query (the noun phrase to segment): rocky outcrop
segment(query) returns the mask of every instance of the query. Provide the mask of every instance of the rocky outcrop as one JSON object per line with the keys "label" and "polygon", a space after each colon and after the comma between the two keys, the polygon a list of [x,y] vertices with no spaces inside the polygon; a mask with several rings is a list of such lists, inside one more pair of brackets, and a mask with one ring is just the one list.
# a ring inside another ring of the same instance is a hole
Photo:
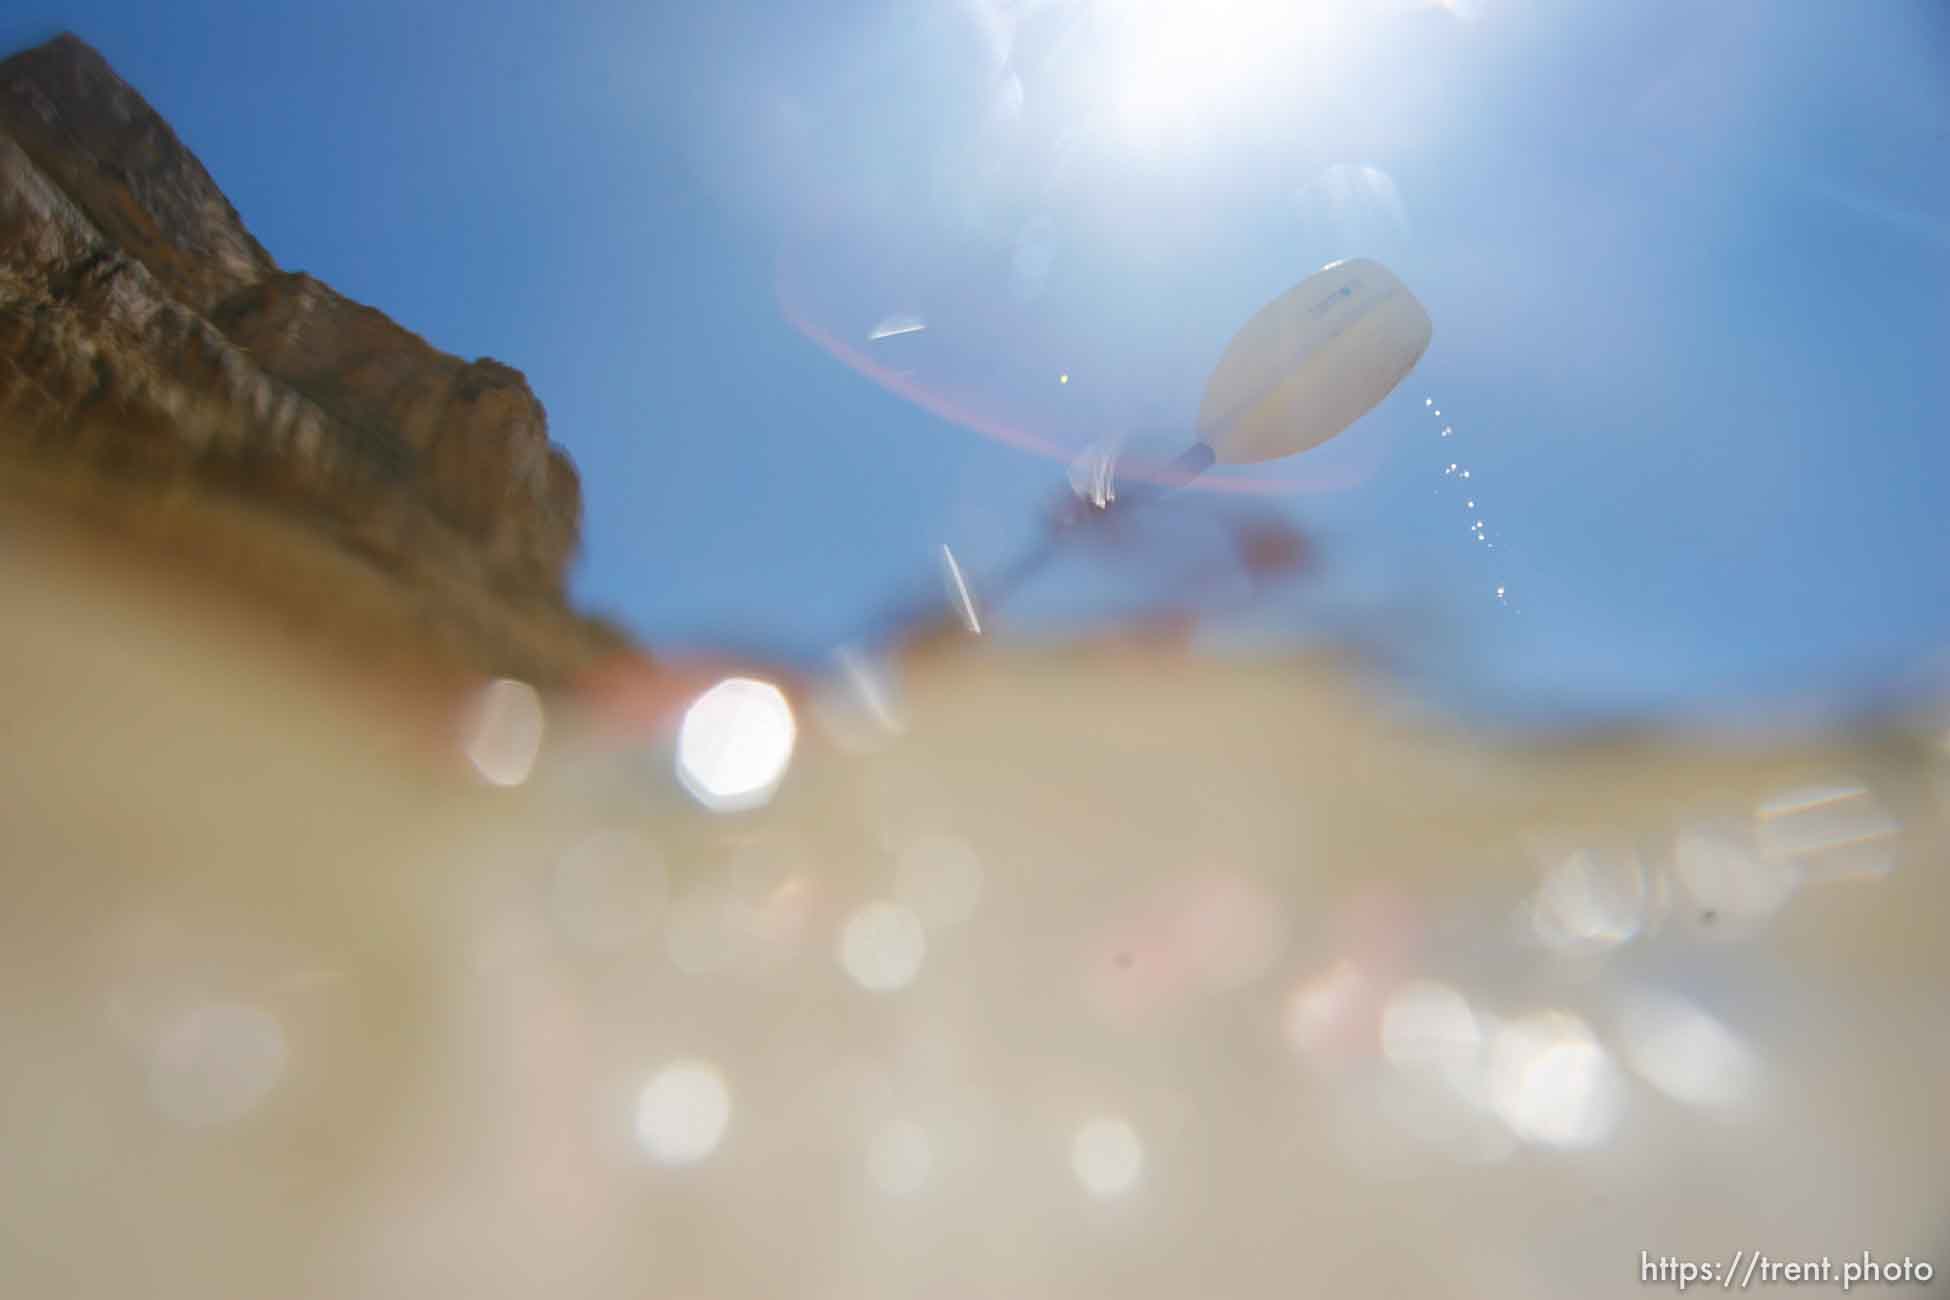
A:
{"label": "rocky outcrop", "polygon": [[211,313],[214,325],[262,366],[351,430],[354,437],[413,473],[442,517],[477,547],[490,569],[528,586],[558,584],[574,549],[580,514],[580,482],[566,457],[549,443],[546,416],[519,371],[486,358],[469,363],[436,350],[372,307],[353,302],[305,273],[274,273],[228,298]]}
{"label": "rocky outcrop", "polygon": [[0,63],[0,125],[63,192],[70,196],[109,242],[148,266],[173,296],[194,311],[205,312],[226,297],[276,269],[273,259],[251,235],[213,180],[166,123],[92,48],[69,34]]}
{"label": "rocky outcrop", "polygon": [[566,615],[563,584],[578,543],[581,488],[571,462],[549,440],[545,413],[518,371],[487,358],[469,362],[440,351],[375,309],[349,300],[312,276],[280,269],[168,124],[85,43],[66,35],[0,63],[0,450],[130,478],[225,490],[307,520],[403,581],[434,580],[445,590],[475,589],[507,602]]}

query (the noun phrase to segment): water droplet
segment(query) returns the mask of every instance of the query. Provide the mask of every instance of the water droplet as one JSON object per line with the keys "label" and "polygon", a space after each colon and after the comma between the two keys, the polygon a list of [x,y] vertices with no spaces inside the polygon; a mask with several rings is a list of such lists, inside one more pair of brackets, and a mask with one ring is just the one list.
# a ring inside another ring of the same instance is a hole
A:
{"label": "water droplet", "polygon": [[1470,471],[1466,470],[1462,470],[1460,476],[1465,479],[1469,479],[1471,475]]}
{"label": "water droplet", "polygon": [[1441,431],[1441,436],[1446,438],[1452,436],[1453,432],[1453,426],[1445,425]]}
{"label": "water droplet", "polygon": [[1432,398],[1425,398],[1425,407],[1432,407]]}
{"label": "water droplet", "polygon": [[1466,508],[1473,509],[1476,503],[1473,499],[1470,499],[1465,501]]}
{"label": "water droplet", "polygon": [[1440,418],[1442,413],[1439,409],[1433,410],[1433,414],[1436,418]]}
{"label": "water droplet", "polygon": [[1506,594],[1506,589],[1503,585],[1496,586],[1495,593],[1498,599],[1504,599]]}

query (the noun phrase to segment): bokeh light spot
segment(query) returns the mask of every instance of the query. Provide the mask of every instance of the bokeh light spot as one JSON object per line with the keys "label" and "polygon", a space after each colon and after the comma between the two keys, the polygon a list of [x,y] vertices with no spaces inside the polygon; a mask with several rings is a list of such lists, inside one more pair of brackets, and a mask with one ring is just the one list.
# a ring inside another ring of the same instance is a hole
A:
{"label": "bokeh light spot", "polygon": [[1143,1149],[1137,1133],[1128,1122],[1115,1117],[1099,1116],[1089,1120],[1078,1129],[1072,1141],[1071,1162],[1073,1172],[1087,1193],[1098,1199],[1113,1199],[1128,1193],[1135,1185],[1142,1171]]}
{"label": "bokeh light spot", "polygon": [[890,1196],[901,1198],[910,1197],[922,1190],[933,1168],[933,1148],[927,1130],[913,1120],[901,1119],[890,1123],[877,1132],[869,1146],[867,1161],[869,1178],[878,1189]]}
{"label": "bokeh light spot", "polygon": [[478,773],[492,784],[504,787],[519,786],[528,780],[539,754],[544,731],[544,710],[539,694],[528,684],[514,679],[499,679],[488,684],[477,697],[463,749]]}
{"label": "bokeh light spot", "polygon": [[904,846],[897,861],[894,891],[896,900],[910,909],[928,929],[938,930],[967,922],[977,906],[983,887],[982,865],[971,847],[962,840],[946,835],[923,835]]}
{"label": "bokeh light spot", "polygon": [[796,745],[797,725],[790,704],[779,688],[769,682],[734,676],[721,681],[697,699],[684,716],[677,747],[677,769],[682,784],[701,803],[715,812],[735,812],[761,806],[771,798],[784,774]]}
{"label": "bokeh light spot", "polygon": [[845,920],[839,936],[838,957],[843,969],[861,987],[872,992],[894,992],[909,985],[918,975],[926,953],[926,933],[921,921],[910,908],[888,901],[873,901],[859,907]]}
{"label": "bokeh light spot", "polygon": [[1294,1049],[1304,1054],[1321,1050],[1346,1035],[1368,985],[1361,972],[1353,963],[1343,960],[1295,988],[1288,998],[1283,1019],[1284,1032]]}
{"label": "bokeh light spot", "polygon": [[1536,1144],[1569,1149],[1596,1147],[1609,1137],[1619,1117],[1623,1094],[1612,1061],[1584,1023],[1567,1013],[1551,1012],[1527,1017],[1502,1027],[1492,1040],[1490,1051],[1490,1097],[1497,1112],[1516,1137]]}
{"label": "bokeh light spot", "polygon": [[175,1022],[163,1036],[151,1063],[150,1089],[153,1102],[169,1119],[192,1128],[211,1128],[233,1123],[257,1108],[280,1082],[286,1070],[289,1053],[280,1021],[260,1008],[245,1004],[213,1003],[195,1007]]}
{"label": "bokeh light spot", "polygon": [[723,1076],[714,1066],[699,1060],[679,1060],[666,1065],[653,1076],[640,1093],[636,1117],[636,1135],[645,1152],[658,1163],[673,1166],[693,1165],[709,1157],[718,1147],[728,1127],[731,1113],[731,1097]]}
{"label": "bokeh light spot", "polygon": [[[1645,873],[1635,856],[1605,856],[1589,850],[1578,850],[1554,865],[1546,874],[1531,905],[1530,919],[1537,938],[1549,948],[1564,952],[1600,950],[1626,943],[1638,934],[1647,916],[1649,893]],[[1496,595],[1503,597],[1505,589],[1498,587]]]}
{"label": "bokeh light spot", "polygon": [[1690,1003],[1668,995],[1645,992],[1632,997],[1621,1016],[1620,1031],[1626,1057],[1634,1070],[1660,1091],[1682,1104],[1726,1111],[1747,1100],[1754,1090],[1761,1069],[1756,1055],[1721,1023]]}
{"label": "bokeh light spot", "polygon": [[1448,984],[1419,980],[1404,984],[1391,993],[1382,1011],[1380,1031],[1383,1054],[1398,1068],[1432,1067],[1447,1072],[1461,1071],[1474,1063],[1482,1045],[1482,1033],[1464,996]]}

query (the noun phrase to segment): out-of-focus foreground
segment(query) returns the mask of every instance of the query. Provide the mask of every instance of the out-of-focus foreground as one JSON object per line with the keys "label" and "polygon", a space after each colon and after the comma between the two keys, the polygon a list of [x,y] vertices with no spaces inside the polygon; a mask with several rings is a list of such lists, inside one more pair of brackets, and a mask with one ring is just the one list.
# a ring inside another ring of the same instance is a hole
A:
{"label": "out-of-focus foreground", "polygon": [[1194,661],[1163,651],[1084,649],[1025,654],[936,647],[897,667],[805,684],[652,675],[566,696],[503,680],[402,713],[255,626],[13,513],[0,557],[11,612],[0,655],[6,881],[0,1286],[16,1295],[1180,1296],[1641,1294],[1641,1255],[1941,1259],[1950,1207],[1944,862],[1946,778],[1939,720],[1798,737],[1660,736],[1500,749],[1404,721],[1332,663]]}

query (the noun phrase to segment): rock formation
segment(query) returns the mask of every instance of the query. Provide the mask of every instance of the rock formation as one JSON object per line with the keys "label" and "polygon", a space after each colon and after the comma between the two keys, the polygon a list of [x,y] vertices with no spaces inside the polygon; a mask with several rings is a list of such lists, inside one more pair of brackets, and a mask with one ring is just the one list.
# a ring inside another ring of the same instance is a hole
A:
{"label": "rock formation", "polygon": [[66,35],[0,63],[0,450],[12,465],[77,467],[124,482],[225,495],[303,522],[411,589],[443,595],[414,614],[429,626],[455,621],[455,601],[474,605],[471,631],[433,628],[478,667],[559,677],[572,663],[508,663],[506,649],[477,634],[479,624],[545,620],[594,653],[620,638],[567,610],[563,584],[578,543],[581,489],[573,465],[549,440],[545,413],[518,371],[487,358],[469,362],[440,351],[372,307],[353,302],[308,274],[281,270],[170,126],[82,40]]}

